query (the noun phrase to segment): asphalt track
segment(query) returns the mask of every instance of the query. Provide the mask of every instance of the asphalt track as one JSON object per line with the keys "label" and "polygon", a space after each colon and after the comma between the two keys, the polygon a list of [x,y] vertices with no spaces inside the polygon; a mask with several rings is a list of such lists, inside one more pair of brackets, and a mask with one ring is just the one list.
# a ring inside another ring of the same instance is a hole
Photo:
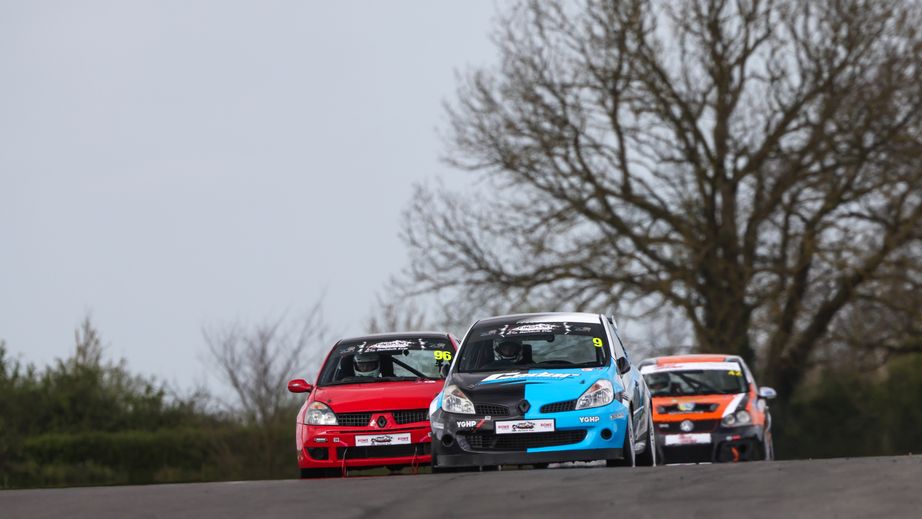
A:
{"label": "asphalt track", "polygon": [[542,517],[565,518],[594,517],[678,517],[683,518],[840,517],[885,518],[922,517],[922,456],[744,463],[731,465],[672,466],[636,469],[583,467],[479,473],[402,475],[316,480],[291,480],[0,491],[0,518],[43,518],[84,517],[104,518],[167,517],[175,518],[300,517],[334,518],[345,517]]}

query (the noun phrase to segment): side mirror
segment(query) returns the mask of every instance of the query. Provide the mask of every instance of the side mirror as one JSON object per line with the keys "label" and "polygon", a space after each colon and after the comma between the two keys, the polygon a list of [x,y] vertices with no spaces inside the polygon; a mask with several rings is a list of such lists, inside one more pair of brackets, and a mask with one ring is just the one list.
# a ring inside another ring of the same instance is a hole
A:
{"label": "side mirror", "polygon": [[289,380],[287,387],[289,392],[296,393],[309,393],[315,388],[306,381],[302,379],[295,379],[290,381]]}
{"label": "side mirror", "polygon": [[777,397],[777,393],[775,389],[770,387],[764,386],[759,388],[758,393],[759,397],[766,399],[773,399]]}
{"label": "side mirror", "polygon": [[450,364],[446,363],[441,364],[440,372],[441,378],[447,378],[448,375],[450,370]]}
{"label": "side mirror", "polygon": [[623,375],[629,372],[631,368],[630,364],[626,357],[621,357],[617,359],[616,363],[620,374]]}

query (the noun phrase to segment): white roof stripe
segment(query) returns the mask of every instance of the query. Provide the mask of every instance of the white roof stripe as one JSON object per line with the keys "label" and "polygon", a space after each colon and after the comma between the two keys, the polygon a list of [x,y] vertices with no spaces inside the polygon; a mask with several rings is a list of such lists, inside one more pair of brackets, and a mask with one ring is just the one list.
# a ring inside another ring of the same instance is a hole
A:
{"label": "white roof stripe", "polygon": [[661,365],[649,365],[641,367],[641,374],[675,371],[698,370],[718,370],[725,371],[742,369],[738,362],[690,362],[688,363],[681,363]]}

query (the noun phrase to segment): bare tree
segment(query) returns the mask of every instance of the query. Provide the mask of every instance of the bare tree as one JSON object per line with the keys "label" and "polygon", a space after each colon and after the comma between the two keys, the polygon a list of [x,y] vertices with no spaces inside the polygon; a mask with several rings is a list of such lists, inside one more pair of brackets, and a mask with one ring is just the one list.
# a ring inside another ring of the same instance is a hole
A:
{"label": "bare tree", "polygon": [[374,307],[365,324],[369,333],[379,333],[413,331],[420,331],[428,328],[427,319],[425,314],[414,301],[388,301],[379,296]]}
{"label": "bare tree", "polygon": [[287,381],[295,374],[307,374],[313,372],[327,347],[327,330],[322,313],[321,302],[319,299],[298,323],[286,326],[286,319],[282,317],[270,322],[261,323],[248,327],[238,323],[204,329],[203,333],[210,353],[210,361],[218,367],[220,376],[233,390],[237,399],[237,404],[247,422],[260,425],[272,424],[289,412],[292,405],[292,399],[285,389]]}
{"label": "bare tree", "polygon": [[420,187],[408,212],[405,238],[413,253],[409,281],[415,293],[455,291],[475,305],[507,300],[510,306],[540,303],[583,310],[618,306],[622,312],[681,311],[700,351],[736,353],[759,363],[765,379],[786,395],[799,383],[834,322],[879,281],[920,237],[922,206],[922,8],[916,0],[831,0],[823,3],[794,0],[590,0],[583,3],[524,1],[509,9],[495,34],[501,65],[467,74],[449,111],[448,160],[457,167],[481,174],[481,188],[471,196]]}

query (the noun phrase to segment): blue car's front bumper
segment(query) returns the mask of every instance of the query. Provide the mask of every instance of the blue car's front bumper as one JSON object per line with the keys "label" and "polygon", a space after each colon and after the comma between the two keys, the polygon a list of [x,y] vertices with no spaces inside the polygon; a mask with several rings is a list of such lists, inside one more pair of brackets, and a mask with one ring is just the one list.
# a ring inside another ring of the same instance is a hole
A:
{"label": "blue car's front bumper", "polygon": [[[523,414],[512,416],[464,415],[447,413],[438,408],[431,417],[432,429],[433,464],[437,467],[483,466],[507,464],[531,464],[575,461],[614,460],[623,458],[623,446],[628,423],[628,409],[617,401],[605,406],[591,409],[550,412],[541,412],[541,406],[536,404]],[[553,431],[508,432],[509,427],[500,427],[507,432],[498,432],[497,424],[529,422],[546,426],[553,419]]]}

